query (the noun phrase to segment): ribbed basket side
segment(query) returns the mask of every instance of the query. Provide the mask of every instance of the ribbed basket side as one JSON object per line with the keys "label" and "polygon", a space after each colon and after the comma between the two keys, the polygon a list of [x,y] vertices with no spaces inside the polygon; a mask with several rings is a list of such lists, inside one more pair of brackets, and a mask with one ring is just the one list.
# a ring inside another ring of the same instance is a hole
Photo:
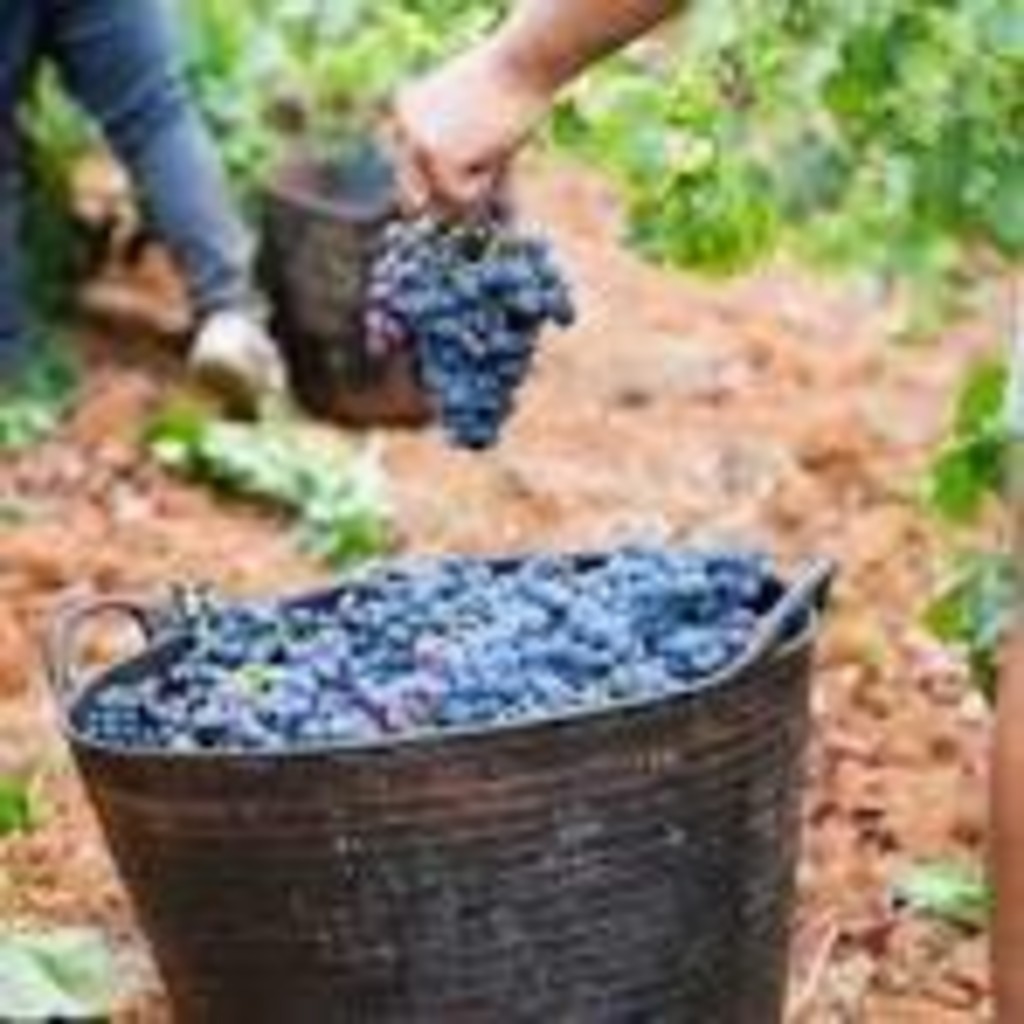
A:
{"label": "ribbed basket side", "polygon": [[409,367],[401,359],[373,357],[367,350],[363,323],[364,301],[371,261],[390,210],[376,199],[360,206],[356,198],[344,203],[328,194],[317,165],[296,164],[285,167],[263,197],[260,250],[258,259],[259,277],[272,307],[272,328],[283,347],[298,396],[315,414],[360,423],[422,422],[427,417],[424,402],[412,379]]}
{"label": "ribbed basket side", "polygon": [[186,1024],[458,1024],[464,1022],[599,1024],[772,1024],[781,1018],[797,841],[801,767],[806,738],[810,640],[719,687],[637,708],[505,731],[331,754],[274,757],[128,758],[76,744],[78,759],[182,1022]]}

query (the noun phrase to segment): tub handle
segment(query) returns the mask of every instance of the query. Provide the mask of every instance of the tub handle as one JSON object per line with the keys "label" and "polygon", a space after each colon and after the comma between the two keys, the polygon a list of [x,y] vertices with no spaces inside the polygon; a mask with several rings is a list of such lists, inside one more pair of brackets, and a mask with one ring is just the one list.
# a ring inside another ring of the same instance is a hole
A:
{"label": "tub handle", "polygon": [[731,668],[732,673],[739,674],[765,659],[785,640],[793,619],[811,610],[822,611],[827,604],[837,568],[833,561],[826,559],[816,559],[803,566],[797,573],[792,583],[771,609],[761,618],[748,645]]}
{"label": "tub handle", "polygon": [[140,597],[118,595],[90,598],[71,604],[57,611],[47,632],[44,643],[44,655],[46,674],[50,685],[60,704],[68,706],[81,687],[82,682],[77,661],[78,644],[84,629],[92,622],[101,617],[120,617],[132,622],[147,645],[157,640],[165,631],[166,621],[152,602]]}

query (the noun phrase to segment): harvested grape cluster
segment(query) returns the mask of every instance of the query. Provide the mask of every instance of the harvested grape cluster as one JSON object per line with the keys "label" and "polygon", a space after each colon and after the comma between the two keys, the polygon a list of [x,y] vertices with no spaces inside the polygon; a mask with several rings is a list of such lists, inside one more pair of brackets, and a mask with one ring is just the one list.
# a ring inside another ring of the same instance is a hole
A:
{"label": "harvested grape cluster", "polygon": [[386,230],[380,255],[374,266],[368,295],[367,334],[377,356],[408,347],[419,380],[450,441],[464,448],[483,449],[493,445],[514,408],[516,395],[530,368],[539,334],[549,322],[568,327],[575,315],[569,290],[544,240],[518,232],[507,224],[491,220],[484,223],[452,225],[423,219],[393,224]]}
{"label": "harvested grape cluster", "polygon": [[228,603],[209,598],[193,601],[181,613],[168,643],[181,646],[167,668],[138,683],[100,687],[81,707],[77,724],[93,739],[116,746],[180,750],[219,749],[272,751],[383,738],[426,731],[524,721],[687,689],[725,667],[745,649],[756,623],[781,592],[767,560],[751,554],[636,547],[592,557],[539,556],[507,563],[457,558],[393,564],[374,570],[328,595],[302,603]]}

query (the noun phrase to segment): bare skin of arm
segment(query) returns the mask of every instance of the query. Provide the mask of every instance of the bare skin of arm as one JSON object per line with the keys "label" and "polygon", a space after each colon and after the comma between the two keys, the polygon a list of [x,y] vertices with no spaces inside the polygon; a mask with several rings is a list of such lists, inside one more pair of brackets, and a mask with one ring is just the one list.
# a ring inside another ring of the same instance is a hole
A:
{"label": "bare skin of arm", "polygon": [[991,842],[991,864],[996,896],[992,936],[994,979],[998,1024],[1014,1024],[1024,1020],[1024,619],[1018,609],[1018,621],[1005,653],[999,688],[992,756]]}
{"label": "bare skin of arm", "polygon": [[521,75],[536,82],[540,89],[551,95],[568,83],[593,63],[619,49],[652,29],[681,7],[679,0],[524,0],[514,11],[496,37],[494,43],[510,66],[519,67]]}
{"label": "bare skin of arm", "polygon": [[682,7],[681,0],[522,0],[493,36],[405,90],[396,107],[398,161],[402,190],[409,207],[437,207],[455,211],[470,209],[492,195],[512,158],[550,108],[560,90],[592,64],[646,33]]}

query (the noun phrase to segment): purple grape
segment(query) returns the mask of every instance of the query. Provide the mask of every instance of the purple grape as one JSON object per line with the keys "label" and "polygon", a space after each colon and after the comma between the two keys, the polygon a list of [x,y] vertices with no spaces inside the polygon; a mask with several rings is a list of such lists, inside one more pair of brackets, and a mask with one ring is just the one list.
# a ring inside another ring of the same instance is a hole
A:
{"label": "purple grape", "polygon": [[471,559],[452,558],[382,565],[316,608],[267,603],[236,603],[209,597],[184,604],[177,617],[185,652],[168,670],[135,684],[105,685],[81,706],[77,721],[86,734],[107,746],[192,752],[207,750],[278,751],[381,739],[432,730],[523,721],[683,689],[720,671],[741,654],[779,589],[769,562],[743,553],[633,547],[584,561],[542,555],[507,566]]}
{"label": "purple grape", "polygon": [[366,322],[370,350],[376,354],[392,353],[405,343],[412,349],[415,370],[451,442],[462,447],[479,450],[496,444],[503,425],[515,410],[515,397],[531,367],[538,338],[547,323],[569,326],[575,318],[570,292],[544,241],[515,232],[506,222],[455,226],[425,220],[391,224],[384,234],[382,250],[371,275]]}

